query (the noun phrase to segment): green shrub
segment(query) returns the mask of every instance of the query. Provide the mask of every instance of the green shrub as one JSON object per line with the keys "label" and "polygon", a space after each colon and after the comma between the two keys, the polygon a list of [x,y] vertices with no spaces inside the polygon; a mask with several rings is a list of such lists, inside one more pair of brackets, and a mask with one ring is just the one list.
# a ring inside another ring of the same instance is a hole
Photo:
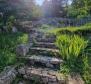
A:
{"label": "green shrub", "polygon": [[90,67],[91,63],[90,65],[88,59],[89,61],[89,57],[86,55],[84,55],[82,61],[83,64],[81,65],[83,65],[81,74],[82,74],[83,79],[85,80],[86,84],[91,84],[91,65]]}
{"label": "green shrub", "polygon": [[12,31],[12,27],[13,27],[15,21],[15,17],[14,16],[10,16],[7,21],[6,23],[7,29],[10,33]]}
{"label": "green shrub", "polygon": [[11,65],[17,63],[16,60],[17,62],[16,58],[16,54],[15,51],[17,45],[22,43],[26,43],[28,41],[28,37],[27,34],[22,33],[10,34],[6,34],[2,33],[4,34],[0,34],[0,71],[6,66]]}

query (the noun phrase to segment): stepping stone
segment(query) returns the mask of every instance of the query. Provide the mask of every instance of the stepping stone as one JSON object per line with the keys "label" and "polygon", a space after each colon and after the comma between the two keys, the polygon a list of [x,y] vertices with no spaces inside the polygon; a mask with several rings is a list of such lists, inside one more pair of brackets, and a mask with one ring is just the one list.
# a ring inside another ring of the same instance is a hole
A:
{"label": "stepping stone", "polygon": [[36,42],[34,45],[34,47],[38,47],[45,48],[50,48],[57,49],[57,48],[54,43],[42,42]]}
{"label": "stepping stone", "polygon": [[54,56],[58,57],[59,55],[59,50],[57,49],[44,48],[38,47],[33,47],[31,48],[30,49],[29,55],[30,54],[35,54],[40,55],[38,54],[49,56]]}
{"label": "stepping stone", "polygon": [[18,69],[19,75],[20,73],[23,77],[24,78],[28,80],[35,80],[36,81],[37,80],[43,84],[65,84],[65,77],[61,74],[54,70],[53,70],[46,68],[39,68],[24,66],[26,67],[22,67]]}
{"label": "stepping stone", "polygon": [[56,68],[61,66],[59,65],[63,63],[63,60],[53,57],[43,56],[37,56],[36,55],[32,56],[24,57],[23,59],[29,60],[29,63],[32,65],[37,64],[38,67],[38,63],[40,66],[40,63],[42,67],[43,65],[49,68],[53,68],[56,69]]}

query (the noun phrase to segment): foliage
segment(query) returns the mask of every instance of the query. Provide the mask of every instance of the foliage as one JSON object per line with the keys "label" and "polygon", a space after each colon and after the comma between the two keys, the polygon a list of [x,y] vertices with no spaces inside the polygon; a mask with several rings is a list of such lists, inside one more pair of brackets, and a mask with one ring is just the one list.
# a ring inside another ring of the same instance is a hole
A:
{"label": "foliage", "polygon": [[18,44],[22,43],[26,43],[28,39],[27,35],[23,33],[17,33],[15,34],[0,34],[0,70],[1,70],[6,66],[13,64],[15,64],[17,60],[16,61],[16,56],[15,49]]}
{"label": "foliage", "polygon": [[68,0],[51,0],[47,1],[49,0],[44,0],[43,7],[42,5],[43,9],[44,17],[64,17],[66,14],[65,5],[67,4]]}
{"label": "foliage", "polygon": [[[13,27],[15,21],[15,17],[14,16],[10,16],[6,19],[4,21],[4,17],[6,17],[1,15],[0,18],[0,27],[2,31],[6,31],[11,32],[12,31],[12,27]],[[4,28],[5,25],[7,29]]]}
{"label": "foliage", "polygon": [[57,37],[56,44],[59,48],[60,49],[60,53],[63,59],[67,61],[76,61],[77,57],[78,58],[81,53],[82,55],[82,53],[86,47],[87,45],[87,41],[86,41],[82,38],[78,36],[74,35],[71,36],[67,35],[61,35]]}
{"label": "foliage", "polygon": [[[48,33],[58,34],[58,33],[61,33],[62,34],[64,33],[67,34],[68,31],[71,34],[71,33],[77,33],[77,32],[79,33],[80,32],[81,33],[81,32],[86,32],[87,33],[87,32],[91,32],[91,23],[88,23],[84,25],[79,27],[72,27],[70,26],[70,27],[64,27],[64,28],[52,28],[52,29],[46,31],[46,32],[48,32]],[[44,32],[45,32],[45,31]]]}
{"label": "foliage", "polygon": [[89,57],[85,55],[83,57],[82,63],[83,61],[83,63],[82,76],[86,83],[87,84],[91,84],[91,68],[89,64],[89,60],[88,62]]}
{"label": "foliage", "polygon": [[42,10],[40,6],[36,5],[34,5],[31,13],[30,12],[31,16],[29,17],[36,19],[38,19],[42,17],[43,15],[42,16],[42,11],[40,10]]}
{"label": "foliage", "polygon": [[7,29],[10,33],[12,31],[12,27],[13,27],[15,21],[15,17],[14,16],[10,16],[7,21],[6,23]]}
{"label": "foliage", "polygon": [[0,17],[0,29],[2,29],[4,23],[3,22],[3,18],[1,14]]}
{"label": "foliage", "polygon": [[91,11],[90,13],[91,9],[91,6],[90,5],[91,1],[89,0],[73,0],[71,5],[68,9],[68,16],[70,16],[78,18],[85,17],[91,15]]}
{"label": "foliage", "polygon": [[[81,37],[77,35],[67,35],[63,34],[63,36],[61,33],[61,35],[57,37],[56,44],[59,48],[61,57],[63,58],[65,62],[63,64],[60,68],[60,72],[65,74],[66,75],[70,74],[76,72],[74,73],[79,73],[83,78],[85,80],[85,84],[91,84],[91,64],[90,59],[91,61],[91,54],[89,57],[88,50],[87,45],[88,47],[88,45],[90,46],[88,41]],[[91,53],[90,51],[89,53]]]}

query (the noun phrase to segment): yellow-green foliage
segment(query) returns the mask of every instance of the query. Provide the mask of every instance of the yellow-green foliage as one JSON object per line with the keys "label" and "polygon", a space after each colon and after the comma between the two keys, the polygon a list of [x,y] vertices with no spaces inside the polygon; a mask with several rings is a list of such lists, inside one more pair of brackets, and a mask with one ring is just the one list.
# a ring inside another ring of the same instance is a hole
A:
{"label": "yellow-green foliage", "polygon": [[76,35],[70,35],[72,36],[68,35],[61,35],[57,37],[56,44],[59,48],[60,50],[60,54],[64,60],[76,60],[74,59],[78,58],[79,55],[83,53],[84,50],[87,46],[87,40],[86,42],[83,38]]}

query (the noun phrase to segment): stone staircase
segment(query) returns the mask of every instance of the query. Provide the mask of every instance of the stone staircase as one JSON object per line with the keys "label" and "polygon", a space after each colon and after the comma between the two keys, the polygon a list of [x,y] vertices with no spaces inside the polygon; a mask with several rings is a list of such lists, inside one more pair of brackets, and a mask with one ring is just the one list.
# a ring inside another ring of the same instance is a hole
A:
{"label": "stone staircase", "polygon": [[[11,66],[6,68],[5,69],[1,74],[0,72],[0,84],[85,84],[80,75],[78,74],[72,74],[67,77],[66,77],[58,71],[60,70],[58,69],[61,69],[61,63],[62,65],[64,61],[59,57],[59,51],[57,47],[56,47],[54,43],[55,41],[55,36],[46,36],[48,37],[42,35],[38,35],[34,33],[31,33],[34,35],[28,35],[31,36],[30,40],[28,44],[24,44],[18,45],[16,49],[17,59],[19,60],[19,64],[23,63],[24,64],[17,67],[18,62],[15,66]],[[33,39],[35,39],[36,37],[36,42],[33,43]],[[40,34],[39,32],[38,34]],[[41,37],[42,36],[44,37]]]}
{"label": "stone staircase", "polygon": [[[25,46],[25,49],[24,46],[21,48],[18,46],[17,50],[20,51],[24,52],[25,51],[24,55],[22,54],[21,56],[18,56],[18,59],[22,59],[26,61],[25,65],[19,68],[18,71],[19,74],[22,75],[23,78],[29,80],[34,80],[40,82],[40,84],[65,84],[65,80],[63,75],[62,77],[62,74],[57,71],[60,69],[60,66],[63,62],[64,61],[59,58],[59,51],[57,47],[55,46],[54,42],[54,38],[48,37],[48,40],[47,38],[37,37],[37,36],[35,37],[31,35],[32,38],[30,40],[29,46]],[[32,40],[33,39],[37,40],[36,41],[34,44]],[[33,44],[31,47],[30,44]],[[37,38],[38,40],[34,39]],[[18,52],[19,55],[20,55],[19,53],[21,52]],[[28,49],[30,50],[27,50]]]}
{"label": "stone staircase", "polygon": [[45,48],[37,47],[34,47],[30,48],[31,53],[30,51],[29,54],[34,54],[38,55],[38,54],[42,55],[51,56],[59,56],[59,50],[57,49]]}
{"label": "stone staircase", "polygon": [[56,48],[55,43],[42,42],[36,42],[34,46],[35,47],[48,48],[57,49],[57,46]]}

